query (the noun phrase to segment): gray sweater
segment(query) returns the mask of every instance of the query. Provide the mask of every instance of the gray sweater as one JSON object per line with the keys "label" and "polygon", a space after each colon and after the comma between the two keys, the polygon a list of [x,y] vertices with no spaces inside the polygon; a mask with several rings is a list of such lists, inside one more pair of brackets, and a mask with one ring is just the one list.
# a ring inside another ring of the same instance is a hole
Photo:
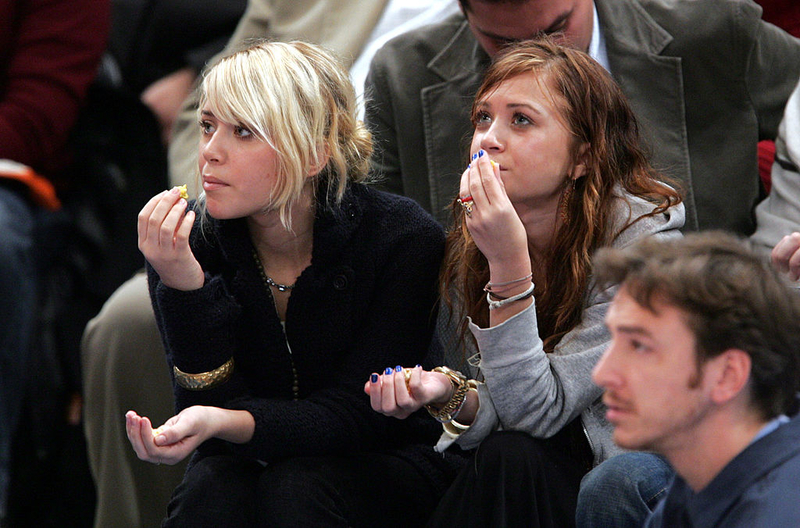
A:
{"label": "gray sweater", "polygon": [[[591,381],[591,371],[610,342],[610,335],[603,321],[616,287],[604,290],[591,288],[580,324],[563,337],[551,354],[545,353],[539,336],[534,304],[503,323],[490,328],[480,328],[470,321],[470,330],[476,339],[480,353],[479,368],[484,380],[478,387],[480,407],[471,427],[459,435],[452,434],[448,427],[439,439],[435,450],[442,452],[455,442],[463,448],[470,449],[475,447],[494,430],[519,430],[536,437],[551,437],[579,415],[593,452],[595,465],[623,451],[612,442],[612,426],[605,418],[605,407],[601,401],[602,390]],[[613,247],[624,247],[643,237],[652,236],[667,238],[681,236],[679,230],[684,225],[685,215],[684,206],[680,204],[659,215],[642,219],[618,235],[613,242]],[[615,206],[617,212],[615,226],[617,232],[631,220],[652,211],[653,205],[635,197],[617,200]],[[456,354],[445,344],[447,358]],[[443,332],[452,336],[452,330]]]}

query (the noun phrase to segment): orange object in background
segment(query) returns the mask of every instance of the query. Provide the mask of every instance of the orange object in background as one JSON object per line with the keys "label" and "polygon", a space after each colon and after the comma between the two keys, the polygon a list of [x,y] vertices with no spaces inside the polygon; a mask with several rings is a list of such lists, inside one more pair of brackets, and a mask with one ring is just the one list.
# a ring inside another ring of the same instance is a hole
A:
{"label": "orange object in background", "polygon": [[26,165],[7,159],[0,159],[0,178],[14,179],[23,183],[29,188],[32,199],[39,205],[49,210],[57,210],[62,206],[56,194],[55,189],[50,181],[40,175]]}

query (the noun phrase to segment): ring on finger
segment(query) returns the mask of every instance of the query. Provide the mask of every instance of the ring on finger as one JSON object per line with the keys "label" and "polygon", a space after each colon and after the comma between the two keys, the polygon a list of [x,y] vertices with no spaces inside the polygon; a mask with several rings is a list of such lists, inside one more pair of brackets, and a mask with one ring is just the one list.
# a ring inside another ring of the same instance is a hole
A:
{"label": "ring on finger", "polygon": [[403,370],[405,385],[409,393],[410,395],[411,393],[410,381],[411,377],[412,369],[408,368],[404,368]]}
{"label": "ring on finger", "polygon": [[470,196],[463,198],[459,197],[456,202],[464,209],[467,216],[470,217],[473,211],[474,202],[472,196]]}

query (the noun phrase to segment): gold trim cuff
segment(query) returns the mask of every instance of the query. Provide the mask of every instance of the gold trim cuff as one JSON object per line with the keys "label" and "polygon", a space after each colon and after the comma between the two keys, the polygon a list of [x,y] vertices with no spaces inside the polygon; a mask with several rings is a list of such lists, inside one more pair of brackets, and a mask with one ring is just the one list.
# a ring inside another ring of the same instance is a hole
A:
{"label": "gold trim cuff", "polygon": [[206,372],[194,374],[185,373],[173,365],[173,371],[177,384],[183,388],[189,390],[198,391],[211,389],[228,381],[233,373],[234,365],[233,356],[221,366],[213,370]]}

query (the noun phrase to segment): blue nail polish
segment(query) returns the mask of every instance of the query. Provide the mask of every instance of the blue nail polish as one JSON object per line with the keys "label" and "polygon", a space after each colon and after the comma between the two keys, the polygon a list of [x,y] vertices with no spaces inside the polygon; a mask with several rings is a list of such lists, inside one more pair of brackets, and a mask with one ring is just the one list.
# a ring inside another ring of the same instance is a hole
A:
{"label": "blue nail polish", "polygon": [[478,157],[482,157],[485,153],[481,148],[478,153]]}
{"label": "blue nail polish", "polygon": [[371,378],[370,378],[372,383],[377,383],[378,379],[378,374],[374,373],[372,375],[371,373]]}
{"label": "blue nail polish", "polygon": [[468,169],[471,169],[471,164],[472,163],[468,164]]}
{"label": "blue nail polish", "polygon": [[418,364],[417,363],[416,368],[421,368],[421,366],[422,365]]}
{"label": "blue nail polish", "polygon": [[395,367],[395,371],[397,372],[401,372],[403,369],[404,368],[400,365],[398,365]]}
{"label": "blue nail polish", "polygon": [[393,369],[391,367],[387,367],[385,370],[385,375],[389,375],[393,373]]}
{"label": "blue nail polish", "polygon": [[476,153],[472,155],[472,159],[473,161],[477,159],[478,158],[478,154]]}

